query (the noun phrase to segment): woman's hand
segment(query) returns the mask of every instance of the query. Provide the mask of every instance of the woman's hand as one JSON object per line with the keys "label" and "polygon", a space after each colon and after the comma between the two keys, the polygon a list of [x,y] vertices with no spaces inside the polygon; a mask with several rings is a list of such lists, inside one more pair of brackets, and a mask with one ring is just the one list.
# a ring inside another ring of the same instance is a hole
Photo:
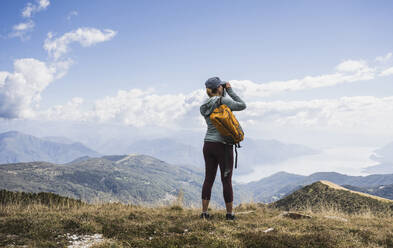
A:
{"label": "woman's hand", "polygon": [[226,82],[226,88],[230,88],[231,86],[229,82]]}

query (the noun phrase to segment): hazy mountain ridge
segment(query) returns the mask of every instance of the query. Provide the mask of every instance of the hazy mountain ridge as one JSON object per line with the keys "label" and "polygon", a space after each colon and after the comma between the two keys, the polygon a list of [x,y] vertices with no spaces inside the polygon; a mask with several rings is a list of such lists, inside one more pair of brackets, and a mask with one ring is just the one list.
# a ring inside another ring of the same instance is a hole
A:
{"label": "hazy mountain ridge", "polygon": [[365,193],[386,198],[391,199],[393,200],[393,184],[388,184],[390,185],[383,185],[371,187],[366,187],[368,188],[362,187],[358,187],[350,185],[341,185],[344,187],[348,189]]}
{"label": "hazy mountain ridge", "polygon": [[239,186],[243,188],[248,191],[252,192],[254,200],[264,202],[270,202],[279,199],[293,188],[285,189],[289,186],[284,186],[290,183],[299,181],[305,177],[305,176],[293,174],[282,171],[274,174],[268,177],[262,178],[261,180],[255,181],[245,184]]}
{"label": "hazy mountain ridge", "polygon": [[75,143],[76,142],[68,138],[61,136],[43,136],[45,137],[40,137],[40,138],[45,140],[54,142],[58,143],[69,144]]}
{"label": "hazy mountain ridge", "polygon": [[44,161],[56,163],[65,163],[82,156],[100,156],[100,154],[92,150],[79,142],[75,142],[67,144],[65,143],[59,143],[40,138],[20,132],[14,131],[9,131],[0,134],[0,163],[16,163],[21,162]]}
{"label": "hazy mountain ridge", "polygon": [[145,139],[136,141],[129,145],[125,149],[126,153],[133,153],[146,154],[154,157],[159,158],[169,163],[174,164],[181,164],[188,167],[195,168],[204,168],[204,160],[201,147],[199,148],[195,146],[183,143],[170,138],[159,138],[155,139]]}
{"label": "hazy mountain ridge", "polygon": [[386,145],[380,148],[376,149],[372,155],[370,155],[370,159],[374,160],[374,161],[378,162],[378,164],[370,166],[363,168],[363,172],[376,174],[374,173],[393,173],[393,142],[391,142]]}
{"label": "hazy mountain ridge", "polygon": [[[204,172],[203,143],[203,135],[189,134],[184,136],[189,138],[182,139],[179,136],[158,138],[129,139],[128,137],[114,137],[104,142],[107,145],[100,145],[101,154],[87,147],[80,142],[75,142],[67,137],[59,136],[45,136],[40,138],[17,131],[10,131],[0,134],[0,136],[9,137],[0,141],[0,163],[10,163],[40,161],[46,161],[56,163],[68,163],[72,161],[86,156],[91,157],[97,157],[106,154],[128,154],[133,153],[144,154],[159,158],[169,163],[193,169],[200,172]],[[298,144],[287,144],[275,140],[253,139],[247,137],[241,142],[242,148],[238,149],[238,166],[243,169],[237,171],[238,174],[246,174],[251,172],[255,166],[263,166],[263,164],[277,163],[294,157],[314,154],[320,151]],[[88,146],[92,143],[88,141]],[[95,143],[93,147],[97,146]]]}
{"label": "hazy mountain ridge", "polygon": [[[187,167],[196,168],[200,170],[204,170],[203,146],[203,135],[196,143],[195,138],[189,141],[185,140],[179,140],[175,138],[142,139],[134,142],[125,149],[126,153],[134,153],[147,154],[161,159],[169,163],[181,165]],[[291,158],[319,153],[320,151],[303,145],[295,144],[288,144],[275,140],[254,139],[246,137],[241,143],[242,148],[238,148],[238,166],[242,168],[242,169],[236,173],[245,174],[252,172],[254,167],[259,166],[263,166],[263,164],[277,163]]]}

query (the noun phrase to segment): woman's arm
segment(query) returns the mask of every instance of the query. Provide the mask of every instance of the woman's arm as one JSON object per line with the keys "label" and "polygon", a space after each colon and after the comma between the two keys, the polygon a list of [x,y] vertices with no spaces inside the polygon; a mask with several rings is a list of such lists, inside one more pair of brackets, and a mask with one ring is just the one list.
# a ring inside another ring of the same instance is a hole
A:
{"label": "woman's arm", "polygon": [[228,106],[232,111],[240,111],[245,109],[246,107],[246,105],[244,101],[233,91],[232,87],[227,87],[226,89],[228,94],[232,99],[225,97],[222,98],[222,104],[224,104]]}

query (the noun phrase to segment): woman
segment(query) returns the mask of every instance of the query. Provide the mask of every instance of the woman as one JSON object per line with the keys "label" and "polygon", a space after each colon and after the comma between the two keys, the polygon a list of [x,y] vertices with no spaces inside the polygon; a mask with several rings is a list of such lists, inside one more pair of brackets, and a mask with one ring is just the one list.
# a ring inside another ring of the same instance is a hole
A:
{"label": "woman", "polygon": [[[234,220],[235,216],[232,209],[233,205],[232,175],[233,165],[233,146],[228,139],[222,136],[210,120],[209,116],[219,104],[219,97],[225,95],[224,86],[231,99],[227,97],[222,97],[222,103],[228,106],[233,111],[245,110],[246,106],[245,102],[240,97],[236,95],[231,86],[228,82],[221,81],[218,77],[214,77],[208,79],[205,83],[207,95],[209,96],[200,107],[200,111],[207,123],[207,131],[204,140],[203,152],[205,163],[205,178],[202,189],[202,212],[200,216],[202,218],[209,219],[208,207],[211,195],[211,191],[216,175],[218,164],[220,167],[221,180],[223,185],[223,194],[227,212],[226,217],[227,220]],[[225,166],[230,170],[230,172],[225,178],[224,175]],[[225,165],[225,157],[227,155],[227,164]],[[224,154],[226,150],[230,154]]]}

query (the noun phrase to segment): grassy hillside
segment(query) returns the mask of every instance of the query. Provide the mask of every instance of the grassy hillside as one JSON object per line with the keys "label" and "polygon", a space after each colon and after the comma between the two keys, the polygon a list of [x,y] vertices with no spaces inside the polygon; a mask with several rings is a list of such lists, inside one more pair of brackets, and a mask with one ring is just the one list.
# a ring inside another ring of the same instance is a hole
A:
{"label": "grassy hillside", "polygon": [[22,206],[29,206],[35,204],[42,205],[50,207],[61,207],[78,206],[85,205],[87,204],[79,200],[73,199],[67,197],[63,197],[53,193],[47,192],[34,193],[28,192],[15,192],[9,191],[2,189],[4,190],[0,190],[0,204],[3,206],[15,205]]}
{"label": "grassy hillside", "polygon": [[312,217],[310,218],[293,219],[286,217],[283,211],[268,206],[262,203],[239,204],[235,209],[238,219],[234,221],[225,221],[225,210],[213,208],[209,209],[214,219],[208,220],[199,219],[200,208],[186,208],[181,206],[181,196],[172,205],[157,207],[126,205],[118,203],[104,204],[81,204],[71,200],[67,206],[63,204],[38,204],[33,201],[27,205],[22,205],[17,202],[5,201],[0,206],[0,247],[21,247],[25,244],[29,247],[66,247],[77,242],[94,243],[91,247],[241,247],[329,247],[393,247],[393,218],[387,215],[383,217],[374,215],[370,212],[351,214],[324,206],[318,211],[310,209],[298,212]]}
{"label": "grassy hillside", "polygon": [[306,186],[279,200],[270,204],[270,206],[284,210],[288,210],[292,209],[299,210],[310,208],[314,209],[323,206],[331,206],[349,214],[369,211],[376,215],[380,214],[393,216],[393,200],[388,199],[360,192],[353,191],[342,187],[329,181],[322,180]]}

